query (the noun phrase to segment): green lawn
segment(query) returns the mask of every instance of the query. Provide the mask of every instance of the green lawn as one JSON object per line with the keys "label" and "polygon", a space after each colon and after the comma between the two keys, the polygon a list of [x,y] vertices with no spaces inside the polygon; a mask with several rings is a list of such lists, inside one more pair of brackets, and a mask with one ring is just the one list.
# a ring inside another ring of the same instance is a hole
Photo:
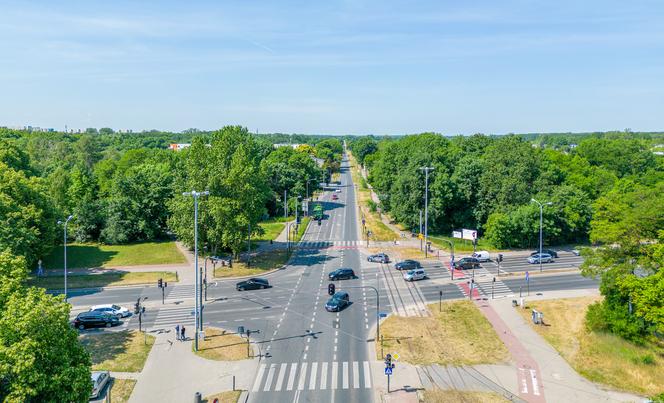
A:
{"label": "green lawn", "polygon": [[[429,235],[429,238],[432,243],[432,245],[441,249],[449,252],[450,246],[448,242],[442,240],[451,240],[454,244],[454,248],[455,252],[473,252],[473,247],[472,242],[468,240],[464,240],[445,236]],[[477,245],[477,250],[479,251],[483,250],[484,251],[494,252],[499,251],[488,242],[482,239],[479,239]]]}
{"label": "green lawn", "polygon": [[298,231],[295,237],[294,242],[297,242],[301,240],[311,219],[307,215],[307,217],[302,218],[301,222],[299,226]]}
{"label": "green lawn", "polygon": [[233,268],[217,266],[214,271],[214,277],[219,278],[259,275],[265,272],[285,265],[290,255],[288,251],[284,249],[276,249],[278,250],[269,251],[258,254],[252,257],[250,266],[245,262],[233,262]]}
{"label": "green lawn", "polygon": [[96,334],[86,334],[79,337],[79,339],[84,348],[90,353],[93,371],[105,370],[119,372],[141,372],[148,355],[155,341],[154,336],[135,331],[122,331],[117,332]]}
{"label": "green lawn", "polygon": [[[107,245],[87,243],[85,244],[75,243],[67,245],[67,268],[86,268],[142,265],[186,263],[186,259],[180,252],[173,241],[151,242],[122,245]],[[63,265],[63,246],[58,246],[48,255],[43,258],[44,269],[61,269]]]}
{"label": "green lawn", "polygon": [[[156,284],[158,279],[161,278],[168,282],[176,282],[176,276],[174,272],[152,271],[154,272],[115,272],[98,274],[76,275],[68,275],[68,288],[72,289],[77,288],[92,288],[127,285],[152,284]],[[40,287],[53,290],[54,289],[60,290],[64,288],[64,276],[48,276],[44,277],[30,277],[27,285]]]}
{"label": "green lawn", "polygon": [[284,222],[262,222],[258,225],[264,230],[264,234],[254,239],[260,241],[264,241],[275,240],[282,232],[286,225]]}

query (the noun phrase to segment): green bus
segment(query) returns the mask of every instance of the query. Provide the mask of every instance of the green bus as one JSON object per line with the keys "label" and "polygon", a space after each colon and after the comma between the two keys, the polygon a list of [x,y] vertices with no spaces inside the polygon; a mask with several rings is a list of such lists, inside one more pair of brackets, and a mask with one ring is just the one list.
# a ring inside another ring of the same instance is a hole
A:
{"label": "green bus", "polygon": [[318,220],[322,220],[323,216],[323,208],[321,204],[318,203],[314,205],[313,211],[313,215],[314,219]]}

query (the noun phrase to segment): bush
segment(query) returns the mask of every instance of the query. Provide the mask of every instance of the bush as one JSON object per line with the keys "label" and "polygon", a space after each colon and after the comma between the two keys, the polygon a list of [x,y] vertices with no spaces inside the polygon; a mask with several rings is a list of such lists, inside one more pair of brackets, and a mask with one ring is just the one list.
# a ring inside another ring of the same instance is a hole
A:
{"label": "bush", "polygon": [[638,317],[629,313],[624,306],[607,304],[606,300],[601,302],[597,302],[589,306],[586,315],[586,325],[589,330],[594,331],[604,331],[613,333],[625,339],[638,344],[643,344],[648,334],[648,329]]}
{"label": "bush", "polygon": [[586,327],[591,331],[608,331],[604,306],[602,302],[595,302],[589,306],[586,315]]}
{"label": "bush", "polygon": [[376,212],[377,210],[377,203],[372,200],[368,200],[367,203],[368,207],[371,212]]}

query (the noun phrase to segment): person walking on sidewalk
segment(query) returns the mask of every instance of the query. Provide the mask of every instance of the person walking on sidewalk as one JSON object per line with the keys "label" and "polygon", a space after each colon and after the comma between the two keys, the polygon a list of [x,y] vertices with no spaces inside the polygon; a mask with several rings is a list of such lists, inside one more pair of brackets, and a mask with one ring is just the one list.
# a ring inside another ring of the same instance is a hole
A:
{"label": "person walking on sidewalk", "polygon": [[176,325],[175,330],[176,336],[176,340],[180,340],[180,325],[178,325],[180,324]]}
{"label": "person walking on sidewalk", "polygon": [[181,327],[181,341],[185,341],[186,340],[185,331],[185,327],[183,324]]}

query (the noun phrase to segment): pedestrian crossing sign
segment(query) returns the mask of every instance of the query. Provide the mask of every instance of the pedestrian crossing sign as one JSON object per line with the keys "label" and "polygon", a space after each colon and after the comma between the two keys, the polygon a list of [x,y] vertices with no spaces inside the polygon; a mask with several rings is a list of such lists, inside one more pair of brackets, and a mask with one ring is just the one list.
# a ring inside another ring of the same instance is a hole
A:
{"label": "pedestrian crossing sign", "polygon": [[385,370],[385,375],[392,375],[392,371],[393,371],[391,367],[386,367]]}

